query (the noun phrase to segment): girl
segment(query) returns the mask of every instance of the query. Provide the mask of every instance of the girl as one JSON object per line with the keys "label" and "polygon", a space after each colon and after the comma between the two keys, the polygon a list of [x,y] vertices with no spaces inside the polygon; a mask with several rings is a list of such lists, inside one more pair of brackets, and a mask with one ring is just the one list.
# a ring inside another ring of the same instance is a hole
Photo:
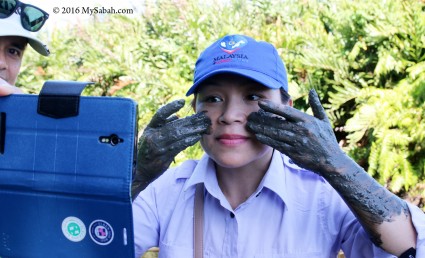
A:
{"label": "girl", "polygon": [[[206,131],[198,132],[201,145],[206,154],[198,161],[188,160],[178,167],[170,169],[143,190],[133,203],[136,258],[151,247],[159,246],[159,257],[185,258],[194,256],[195,240],[200,240],[203,244],[200,254],[205,257],[336,257],[341,248],[347,257],[389,257],[414,254],[415,250],[423,255],[425,215],[416,207],[401,200],[381,186],[340,149],[328,120],[315,92],[311,91],[309,97],[314,116],[307,115],[291,107],[292,103],[287,93],[288,87],[285,67],[276,50],[270,43],[256,41],[244,35],[228,35],[214,43],[201,54],[196,64],[194,82],[187,95],[194,94],[193,109],[209,118],[211,125]],[[194,236],[194,209],[205,212],[201,221],[202,236]],[[203,207],[194,207],[195,193],[198,184],[204,201]],[[177,120],[173,120],[166,129],[173,132],[179,131]]]}

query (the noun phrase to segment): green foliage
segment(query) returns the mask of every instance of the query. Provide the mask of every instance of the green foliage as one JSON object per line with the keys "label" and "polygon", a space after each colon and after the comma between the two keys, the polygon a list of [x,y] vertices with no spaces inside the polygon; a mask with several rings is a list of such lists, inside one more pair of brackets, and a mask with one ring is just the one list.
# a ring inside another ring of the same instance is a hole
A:
{"label": "green foliage", "polygon": [[[376,50],[376,60],[373,72],[374,76],[367,86],[359,89],[356,100],[356,109],[353,116],[346,122],[346,130],[350,133],[347,137],[350,143],[348,147],[352,150],[363,146],[357,144],[365,137],[370,144],[369,172],[395,192],[407,191],[418,184],[424,178],[425,146],[424,141],[425,133],[423,129],[425,122],[424,88],[425,72],[424,66],[425,54],[425,15],[419,2],[405,1],[392,4],[391,15],[383,16],[375,15],[373,21],[366,26],[367,34],[364,40],[368,46],[372,45]],[[371,134],[366,134],[369,130]]]}
{"label": "green foliage", "polygon": [[[96,83],[84,92],[88,95],[131,97],[139,103],[139,126],[141,132],[159,106],[178,98],[184,98],[193,76],[193,68],[197,57],[203,49],[221,36],[232,33],[239,33],[270,42],[276,46],[287,67],[290,92],[298,109],[310,112],[307,100],[308,90],[312,88],[317,90],[334,126],[337,138],[346,151],[373,176],[391,190],[399,194],[421,195],[425,200],[425,193],[421,183],[425,176],[425,36],[425,3],[419,0],[355,1],[308,1],[238,0],[213,2],[193,0],[172,1],[161,0],[157,1],[146,1],[143,13],[138,17],[111,15],[101,20],[96,16],[89,22],[54,30],[48,34],[42,35],[48,42],[53,55],[44,59],[31,50],[26,54],[19,83],[28,93],[36,93],[46,79],[90,81]],[[176,160],[176,165],[186,158],[199,158],[202,152],[198,145],[180,154]],[[189,103],[192,99],[186,98],[187,105],[178,115],[185,116],[193,113]]]}

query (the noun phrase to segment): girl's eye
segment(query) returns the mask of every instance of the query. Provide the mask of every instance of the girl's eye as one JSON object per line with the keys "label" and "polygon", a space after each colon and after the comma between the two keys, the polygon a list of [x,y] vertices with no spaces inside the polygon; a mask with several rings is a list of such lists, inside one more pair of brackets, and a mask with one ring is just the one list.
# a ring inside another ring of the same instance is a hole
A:
{"label": "girl's eye", "polygon": [[253,101],[257,101],[261,99],[262,99],[262,97],[256,94],[250,94],[246,96],[247,100]]}
{"label": "girl's eye", "polygon": [[204,98],[204,102],[213,103],[222,101],[223,100],[219,97],[215,96],[208,96]]}

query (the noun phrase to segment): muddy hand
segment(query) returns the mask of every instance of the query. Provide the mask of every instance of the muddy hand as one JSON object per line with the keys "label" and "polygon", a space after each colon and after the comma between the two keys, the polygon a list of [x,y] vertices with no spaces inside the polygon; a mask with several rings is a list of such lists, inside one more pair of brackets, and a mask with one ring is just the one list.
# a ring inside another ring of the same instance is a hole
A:
{"label": "muddy hand", "polygon": [[176,155],[188,147],[200,140],[202,134],[206,133],[211,124],[210,120],[204,113],[200,113],[180,119],[174,114],[184,106],[184,100],[176,100],[160,108],[147,126],[139,140],[138,147],[138,162],[136,174],[133,181],[132,188],[132,194],[133,198],[151,182],[167,170]]}
{"label": "muddy hand", "polygon": [[313,111],[314,116],[309,115],[287,105],[278,105],[269,101],[259,101],[260,111],[250,114],[247,125],[250,130],[254,133],[259,141],[276,149],[288,156],[299,166],[320,174],[323,172],[332,170],[338,163],[338,159],[344,154],[337,142],[333,131],[326,114],[315,91],[311,90],[309,93],[309,103]]}
{"label": "muddy hand", "polygon": [[345,154],[339,146],[325,112],[315,91],[311,90],[309,94],[309,103],[313,111],[314,116],[308,115],[289,106],[278,105],[265,101],[259,102],[260,111],[249,115],[247,126],[250,130],[254,132],[258,140],[276,149],[288,156],[299,166],[322,175],[340,195],[356,216],[374,244],[390,252],[395,253],[394,242],[390,241],[388,237],[384,240],[381,236],[388,234],[388,223],[395,221],[401,225],[408,240],[400,249],[405,251],[410,247],[414,247],[415,237],[411,232],[415,232],[410,220],[410,214],[406,203],[383,187],[368,174],[353,160]]}

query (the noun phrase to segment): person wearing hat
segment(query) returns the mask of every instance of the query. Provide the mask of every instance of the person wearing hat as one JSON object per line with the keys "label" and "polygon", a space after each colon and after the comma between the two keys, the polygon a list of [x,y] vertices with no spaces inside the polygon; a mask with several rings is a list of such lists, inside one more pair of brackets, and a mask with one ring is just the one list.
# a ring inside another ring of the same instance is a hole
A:
{"label": "person wearing hat", "polygon": [[19,73],[24,52],[28,44],[37,52],[44,56],[49,56],[49,51],[45,44],[38,40],[33,33],[40,29],[48,18],[48,14],[41,9],[35,6],[26,4],[16,0],[2,0],[0,3],[0,96],[16,93],[21,93],[22,90],[14,86],[16,82]]}
{"label": "person wearing hat", "polygon": [[[177,167],[169,169],[146,187],[133,201],[133,211],[136,258],[152,247],[159,247],[159,257],[185,258],[190,257],[265,257],[336,257],[342,248],[346,257],[425,257],[425,215],[419,208],[400,199],[380,185],[342,151],[337,142],[328,119],[315,90],[310,91],[309,102],[313,112],[312,116],[294,109],[289,95],[286,68],[273,45],[242,35],[227,35],[214,43],[202,52],[195,65],[194,82],[186,95],[194,95],[193,106],[196,113],[205,115],[211,124],[206,130],[198,130],[192,137],[198,136],[205,155],[199,160],[189,160]],[[169,143],[184,140],[177,131],[189,131],[182,119],[165,119],[177,109],[166,105],[155,114],[148,131],[142,138],[141,143],[146,149],[138,154],[146,156],[144,165],[162,173],[169,159],[154,159],[155,155],[169,151],[174,154],[176,149],[184,149],[184,143],[177,146]],[[191,126],[200,129],[205,121],[200,119]]]}

